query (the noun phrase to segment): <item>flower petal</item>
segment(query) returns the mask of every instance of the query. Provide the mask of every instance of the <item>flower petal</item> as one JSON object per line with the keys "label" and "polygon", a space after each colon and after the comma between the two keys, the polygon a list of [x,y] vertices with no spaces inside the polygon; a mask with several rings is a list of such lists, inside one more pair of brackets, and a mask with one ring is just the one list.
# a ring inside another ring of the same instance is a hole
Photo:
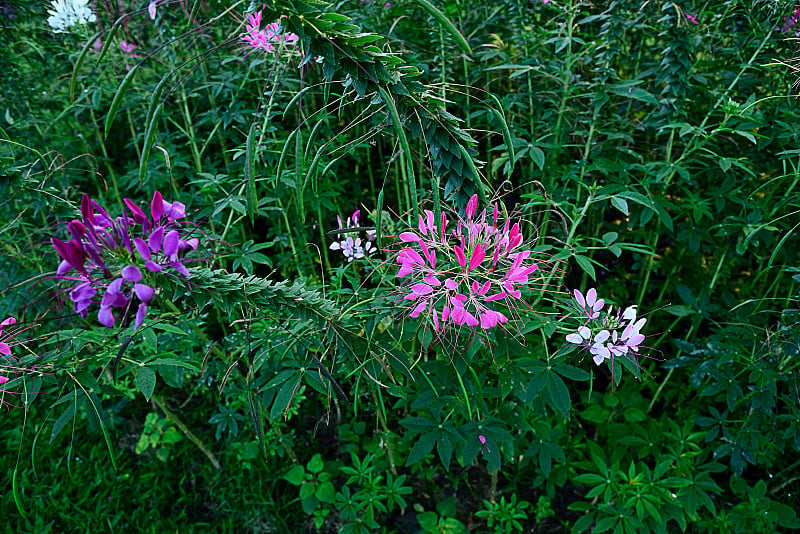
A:
{"label": "flower petal", "polygon": [[143,277],[141,270],[137,266],[129,265],[122,269],[122,278],[127,281],[133,283],[141,281]]}

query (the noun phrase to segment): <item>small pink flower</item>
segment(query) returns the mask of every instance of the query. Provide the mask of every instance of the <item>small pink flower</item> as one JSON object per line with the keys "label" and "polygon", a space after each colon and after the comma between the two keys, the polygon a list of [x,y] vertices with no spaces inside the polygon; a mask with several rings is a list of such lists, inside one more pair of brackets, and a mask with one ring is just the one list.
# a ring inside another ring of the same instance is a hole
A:
{"label": "small pink flower", "polygon": [[151,20],[155,20],[156,16],[156,11],[158,0],[153,0],[148,6],[148,13]]}

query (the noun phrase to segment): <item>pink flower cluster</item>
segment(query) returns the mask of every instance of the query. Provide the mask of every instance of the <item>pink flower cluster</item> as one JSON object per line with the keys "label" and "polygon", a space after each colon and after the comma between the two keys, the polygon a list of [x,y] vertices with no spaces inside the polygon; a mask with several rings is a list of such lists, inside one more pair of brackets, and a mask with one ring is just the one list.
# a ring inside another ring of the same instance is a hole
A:
{"label": "pink flower cluster", "polygon": [[537,264],[531,261],[532,251],[522,249],[523,239],[518,222],[513,224],[508,220],[501,224],[498,218],[499,210],[496,204],[491,218],[484,209],[477,217],[477,195],[468,200],[465,218],[456,216],[455,228],[449,228],[448,216],[443,211],[437,221],[433,212],[427,210],[419,218],[418,229],[401,233],[399,237],[404,244],[396,257],[399,264],[398,278],[409,278],[404,288],[404,300],[410,301],[410,317],[424,316],[437,333],[450,326],[488,329],[508,322],[508,315],[494,308],[503,302],[506,308],[513,309],[513,303],[522,299],[521,288],[528,286],[531,281],[530,275],[537,271]]}
{"label": "pink flower cluster", "polygon": [[640,332],[646,321],[645,317],[637,320],[637,313],[636,306],[631,306],[624,309],[609,307],[607,311],[602,311],[605,304],[604,299],[598,299],[596,291],[593,287],[584,295],[578,290],[574,290],[574,298],[580,318],[584,319],[584,324],[579,327],[577,331],[566,336],[566,341],[579,346],[589,351],[596,365],[600,365],[608,359],[613,366],[615,358],[622,357],[635,364],[639,355],[639,347],[646,337]]}
{"label": "pink flower cluster", "polygon": [[283,41],[287,46],[295,43],[300,39],[296,34],[282,31],[282,27],[279,21],[274,22],[267,24],[265,28],[261,30],[262,12],[258,11],[249,15],[245,22],[246,32],[240,35],[241,40],[245,41],[250,49],[247,55],[259,51],[266,53],[271,52],[276,46],[280,46]]}

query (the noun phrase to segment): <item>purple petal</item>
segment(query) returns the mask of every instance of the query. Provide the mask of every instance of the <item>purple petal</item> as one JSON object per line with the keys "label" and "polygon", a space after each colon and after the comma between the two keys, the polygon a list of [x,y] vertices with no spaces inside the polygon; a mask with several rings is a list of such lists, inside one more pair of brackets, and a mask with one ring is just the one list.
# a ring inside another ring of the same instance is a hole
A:
{"label": "purple petal", "polygon": [[186,249],[196,250],[199,244],[199,238],[192,238],[188,240],[181,240],[179,243],[179,251],[188,250]]}
{"label": "purple petal", "polygon": [[162,270],[162,266],[152,261],[149,260],[145,262],[145,268],[151,272],[161,272]]}
{"label": "purple petal", "polygon": [[127,281],[135,283],[141,281],[143,276],[142,273],[138,267],[131,265],[129,265],[122,269],[122,278]]}
{"label": "purple petal", "polygon": [[81,213],[84,220],[86,222],[89,224],[94,224],[94,213],[91,198],[86,194],[84,194],[81,201]]}
{"label": "purple petal", "polygon": [[73,268],[71,264],[67,261],[66,260],[62,260],[59,265],[57,269],[56,274],[57,277],[61,277],[63,276]]}
{"label": "purple petal", "polygon": [[103,296],[101,300],[101,307],[123,307],[127,304],[127,300],[123,294],[119,293],[114,293],[106,292]]}
{"label": "purple petal", "polygon": [[100,323],[109,328],[113,326],[116,318],[114,318],[110,308],[106,307],[101,307],[101,308],[98,314],[98,319]]}
{"label": "purple petal", "polygon": [[151,252],[147,244],[143,239],[139,238],[134,238],[134,245],[142,258],[146,260],[151,260]]}
{"label": "purple petal", "polygon": [[139,300],[144,303],[148,302],[153,296],[154,292],[153,288],[147,285],[143,284],[135,284],[134,290]]}
{"label": "purple petal", "polygon": [[177,201],[170,204],[165,202],[165,213],[169,221],[173,221],[185,217],[185,205],[182,203]]}
{"label": "purple petal", "polygon": [[158,252],[161,248],[163,236],[163,227],[157,227],[151,234],[148,240],[150,248],[154,252]]}
{"label": "purple petal", "polygon": [[82,315],[82,317],[85,317],[86,311],[92,303],[91,299],[85,300],[75,301],[74,307],[74,311]]}
{"label": "purple petal", "polygon": [[74,268],[82,272],[84,271],[83,267],[86,257],[86,255],[83,249],[79,243],[73,240],[66,242],[64,242],[56,238],[51,238],[51,242],[63,260],[65,260]]}
{"label": "purple petal", "polygon": [[87,283],[78,285],[70,294],[70,297],[73,302],[81,301],[93,298],[97,293],[96,289]]}
{"label": "purple petal", "polygon": [[146,220],[146,216],[141,208],[140,208],[128,198],[124,198],[123,201],[127,208],[131,210],[134,221],[139,224],[143,224]]}
{"label": "purple petal", "polygon": [[72,220],[67,226],[75,241],[80,242],[82,238],[86,233],[87,229],[81,221],[77,220]]}
{"label": "purple petal", "polygon": [[124,279],[120,278],[116,279],[110,283],[106,291],[106,294],[110,293],[113,294],[120,294],[121,288]]}
{"label": "purple petal", "polygon": [[187,278],[190,277],[190,273],[182,263],[177,261],[172,263],[171,264],[172,268]]}
{"label": "purple petal", "polygon": [[[156,191],[153,196],[151,204],[151,213],[153,218],[153,222],[156,223],[161,217],[163,213],[165,204],[162,196],[160,192]],[[151,14],[151,18],[155,18],[155,2],[150,3],[150,8],[152,8]]]}
{"label": "purple petal", "polygon": [[142,303],[138,308],[135,319],[134,330],[137,330],[142,324],[145,318],[147,312],[147,308],[146,304]]}
{"label": "purple petal", "polygon": [[180,237],[178,231],[174,230],[168,232],[164,239],[163,246],[163,252],[168,256],[172,257],[177,254],[179,241]]}

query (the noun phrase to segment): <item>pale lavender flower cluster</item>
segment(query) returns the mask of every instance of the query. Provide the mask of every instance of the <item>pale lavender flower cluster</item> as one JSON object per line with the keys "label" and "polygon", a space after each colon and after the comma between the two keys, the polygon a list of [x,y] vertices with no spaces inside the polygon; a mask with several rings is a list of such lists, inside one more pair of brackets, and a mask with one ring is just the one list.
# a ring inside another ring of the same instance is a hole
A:
{"label": "pale lavender flower cluster", "polygon": [[184,226],[177,222],[185,217],[185,206],[179,202],[168,203],[157,190],[152,199],[149,218],[135,203],[126,198],[124,202],[131,214],[113,218],[96,202],[84,195],[81,204],[82,220],[74,220],[66,225],[73,237],[66,242],[54,237],[50,240],[62,259],[56,274],[57,278],[74,283],[69,292],[75,311],[85,318],[91,305],[99,304],[98,321],[109,328],[115,324],[114,308],[121,310],[126,320],[133,301],[138,301],[134,326],[137,330],[144,321],[148,304],[156,292],[150,279],[156,280],[159,274],[179,275],[188,278],[190,274],[179,255],[188,250],[196,250],[200,241],[196,238],[186,238]]}
{"label": "pale lavender flower cluster", "polygon": [[354,237],[347,231],[352,229],[355,233],[361,228],[359,222],[360,210],[356,210],[351,216],[343,221],[340,216],[337,216],[339,233],[337,233],[338,240],[333,242],[329,247],[331,250],[340,251],[350,263],[355,259],[360,259],[370,255],[377,251],[377,247],[373,244],[376,238],[376,229],[367,230],[364,240],[359,236]]}
{"label": "pale lavender flower cluster", "polygon": [[449,326],[487,329],[509,322],[507,315],[495,307],[503,301],[506,309],[513,311],[514,302],[522,299],[521,289],[532,283],[532,276],[538,269],[538,264],[532,261],[532,252],[524,248],[519,224],[506,220],[503,224],[498,220],[499,208],[495,204],[493,216],[488,217],[485,209],[477,216],[477,195],[468,200],[465,219],[457,215],[455,228],[448,228],[448,216],[443,211],[437,221],[433,212],[426,210],[419,218],[418,229],[401,233],[399,237],[405,246],[399,251],[396,261],[400,264],[397,278],[410,277],[403,288],[404,300],[411,301],[410,317],[424,316],[437,333]]}
{"label": "pale lavender flower cluster", "polygon": [[608,359],[613,365],[615,358],[621,357],[632,363],[637,361],[639,355],[639,347],[646,337],[640,332],[646,321],[645,317],[637,320],[637,313],[636,306],[630,306],[624,309],[611,306],[604,312],[605,300],[597,298],[597,291],[593,288],[588,290],[585,297],[579,290],[575,290],[573,294],[580,318],[584,319],[584,324],[579,327],[577,331],[566,336],[566,341],[588,350],[596,365],[600,365]]}

